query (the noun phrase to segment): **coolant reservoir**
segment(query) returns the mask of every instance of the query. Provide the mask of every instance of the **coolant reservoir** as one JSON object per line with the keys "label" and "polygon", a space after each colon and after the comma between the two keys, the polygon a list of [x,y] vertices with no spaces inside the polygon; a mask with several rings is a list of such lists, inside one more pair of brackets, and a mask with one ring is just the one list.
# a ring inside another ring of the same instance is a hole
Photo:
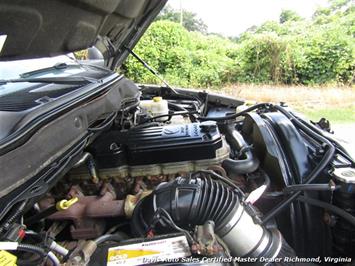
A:
{"label": "coolant reservoir", "polygon": [[[140,101],[140,107],[145,110],[148,114],[154,117],[157,116],[163,115],[167,115],[169,112],[168,105],[168,101],[163,99],[162,97],[155,97],[151,100],[144,100]],[[166,120],[166,117],[162,117],[162,118],[155,119],[158,121],[162,121]]]}

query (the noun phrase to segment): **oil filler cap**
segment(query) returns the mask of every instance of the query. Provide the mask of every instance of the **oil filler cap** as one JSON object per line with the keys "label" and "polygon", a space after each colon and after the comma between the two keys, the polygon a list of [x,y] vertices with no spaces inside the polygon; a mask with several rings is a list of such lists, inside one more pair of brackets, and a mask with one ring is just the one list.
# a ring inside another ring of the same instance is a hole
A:
{"label": "oil filler cap", "polygon": [[333,176],[338,180],[344,183],[351,184],[355,184],[355,169],[353,168],[348,167],[344,168],[336,168],[333,172]]}
{"label": "oil filler cap", "polygon": [[200,125],[201,132],[206,133],[208,133],[216,131],[217,127],[217,125],[215,121],[203,121],[205,122],[201,122]]}

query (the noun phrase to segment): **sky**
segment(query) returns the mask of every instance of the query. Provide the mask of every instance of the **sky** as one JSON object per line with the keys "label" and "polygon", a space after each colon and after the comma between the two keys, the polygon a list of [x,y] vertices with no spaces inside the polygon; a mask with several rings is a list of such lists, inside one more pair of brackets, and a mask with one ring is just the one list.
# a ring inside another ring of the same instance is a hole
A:
{"label": "sky", "polygon": [[327,0],[168,0],[168,4],[176,9],[180,9],[180,3],[182,8],[195,13],[207,24],[209,32],[218,33],[228,36],[237,36],[253,25],[259,25],[268,20],[278,20],[280,14],[283,9],[290,9],[296,11],[301,17],[310,18],[318,6],[327,6]]}

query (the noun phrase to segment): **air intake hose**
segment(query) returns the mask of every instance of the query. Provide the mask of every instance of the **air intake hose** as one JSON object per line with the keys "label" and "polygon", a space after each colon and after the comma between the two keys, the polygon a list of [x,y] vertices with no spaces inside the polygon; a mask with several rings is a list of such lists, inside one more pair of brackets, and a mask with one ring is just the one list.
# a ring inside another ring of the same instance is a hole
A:
{"label": "air intake hose", "polygon": [[[193,229],[196,225],[201,225],[210,220],[214,221],[216,234],[227,244],[233,256],[259,258],[274,258],[280,255],[280,251],[286,251],[287,255],[293,254],[292,250],[283,239],[279,231],[275,229],[269,230],[262,226],[254,222],[251,216],[235,191],[223,183],[212,179],[208,176],[201,175],[201,176],[188,178],[180,177],[170,182],[160,184],[153,193],[141,200],[137,205],[134,211],[132,219],[132,231],[139,236],[144,236],[147,232],[154,221],[156,211],[161,208],[167,211],[176,225],[184,229],[189,230]],[[155,229],[161,233],[171,232],[171,227],[161,222]]]}

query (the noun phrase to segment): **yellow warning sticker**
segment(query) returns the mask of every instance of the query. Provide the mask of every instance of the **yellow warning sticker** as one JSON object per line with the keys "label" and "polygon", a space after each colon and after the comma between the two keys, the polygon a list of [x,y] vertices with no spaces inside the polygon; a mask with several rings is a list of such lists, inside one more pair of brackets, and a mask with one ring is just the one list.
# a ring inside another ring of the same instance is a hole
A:
{"label": "yellow warning sticker", "polygon": [[0,250],[0,266],[16,266],[17,257],[14,255],[6,251],[2,250]]}
{"label": "yellow warning sticker", "polygon": [[108,249],[107,266],[128,265],[135,266],[133,265],[151,264],[164,261],[177,259],[189,256],[191,255],[189,246],[185,236],[179,236],[175,237],[156,240],[151,240],[144,242],[137,243],[119,246]]}
{"label": "yellow warning sticker", "polygon": [[151,255],[160,254],[160,251],[151,250],[137,249],[131,249],[133,250],[125,249],[119,249],[117,250],[110,250],[109,252],[108,259],[111,260],[112,260],[113,257],[123,257],[128,259]]}

